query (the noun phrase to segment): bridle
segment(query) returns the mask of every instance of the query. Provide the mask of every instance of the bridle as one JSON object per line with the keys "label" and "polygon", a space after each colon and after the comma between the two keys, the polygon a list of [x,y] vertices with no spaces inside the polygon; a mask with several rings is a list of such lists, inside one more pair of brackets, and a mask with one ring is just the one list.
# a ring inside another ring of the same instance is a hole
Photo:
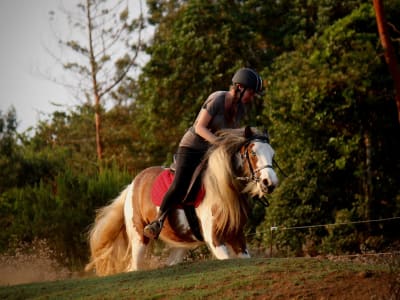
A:
{"label": "bridle", "polygon": [[269,144],[269,138],[266,136],[260,135],[256,135],[249,139],[243,146],[245,148],[242,157],[247,163],[250,172],[250,176],[238,177],[235,179],[248,182],[253,182],[257,183],[261,181],[260,177],[257,174],[262,170],[268,168],[273,169],[273,165],[267,164],[263,166],[256,169],[255,170],[253,166],[249,155],[249,145],[253,142],[258,142],[265,143]]}

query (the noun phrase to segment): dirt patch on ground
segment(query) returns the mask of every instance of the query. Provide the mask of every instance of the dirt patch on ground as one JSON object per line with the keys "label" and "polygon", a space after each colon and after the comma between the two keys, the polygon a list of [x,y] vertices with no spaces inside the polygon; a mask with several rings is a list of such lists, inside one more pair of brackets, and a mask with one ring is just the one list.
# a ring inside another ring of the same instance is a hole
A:
{"label": "dirt patch on ground", "polygon": [[48,248],[45,241],[37,241],[29,246],[25,245],[21,245],[15,248],[12,253],[7,253],[0,256],[0,286],[21,284],[26,283],[50,281],[66,279],[72,277],[72,273],[65,267],[64,267],[53,258],[53,253],[49,247]]}
{"label": "dirt patch on ground", "polygon": [[[372,272],[368,274],[362,273],[352,273],[334,272],[326,277],[316,280],[312,280],[300,277],[294,281],[283,278],[279,279],[275,278],[276,282],[271,289],[271,294],[266,298],[271,299],[347,299],[351,300],[364,299],[397,299],[391,286],[392,276],[386,273],[376,272]],[[266,295],[260,295],[259,299],[265,299]],[[275,277],[276,273],[271,276]]]}
{"label": "dirt patch on ground", "polygon": [[49,281],[71,278],[71,273],[67,269],[58,267],[53,261],[42,258],[30,256],[25,256],[16,258],[4,256],[0,260],[0,286],[21,284],[25,283]]}

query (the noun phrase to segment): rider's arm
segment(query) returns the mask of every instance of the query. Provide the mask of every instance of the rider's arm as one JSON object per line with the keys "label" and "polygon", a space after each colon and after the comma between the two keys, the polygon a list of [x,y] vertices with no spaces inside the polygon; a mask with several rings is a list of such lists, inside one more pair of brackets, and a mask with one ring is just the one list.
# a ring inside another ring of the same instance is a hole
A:
{"label": "rider's arm", "polygon": [[216,139],[216,137],[207,127],[212,118],[210,114],[207,110],[203,108],[200,112],[198,118],[197,118],[195,126],[194,125],[195,133],[197,134],[212,144]]}

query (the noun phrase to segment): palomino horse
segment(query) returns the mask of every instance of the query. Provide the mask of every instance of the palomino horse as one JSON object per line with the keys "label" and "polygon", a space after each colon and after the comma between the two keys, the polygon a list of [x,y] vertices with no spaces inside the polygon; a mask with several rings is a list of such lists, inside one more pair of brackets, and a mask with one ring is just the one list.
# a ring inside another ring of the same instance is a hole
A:
{"label": "palomino horse", "polygon": [[[226,130],[219,132],[217,142],[211,147],[206,156],[207,162],[202,179],[205,194],[204,198],[196,208],[194,218],[198,220],[201,236],[194,234],[183,209],[179,207],[169,213],[160,236],[161,240],[173,247],[168,265],[181,262],[187,250],[206,243],[213,254],[218,259],[226,259],[240,257],[246,258],[250,257],[246,244],[243,228],[247,220],[248,204],[248,196],[262,197],[272,192],[278,181],[272,165],[274,153],[267,135],[256,133],[248,127],[244,130]],[[118,197],[110,204],[99,210],[89,236],[91,259],[85,270],[95,269],[97,275],[103,275],[138,270],[142,268],[149,239],[143,235],[143,228],[157,216],[158,207],[152,201],[151,193],[153,184],[165,168],[159,167],[151,167],[140,172]]]}

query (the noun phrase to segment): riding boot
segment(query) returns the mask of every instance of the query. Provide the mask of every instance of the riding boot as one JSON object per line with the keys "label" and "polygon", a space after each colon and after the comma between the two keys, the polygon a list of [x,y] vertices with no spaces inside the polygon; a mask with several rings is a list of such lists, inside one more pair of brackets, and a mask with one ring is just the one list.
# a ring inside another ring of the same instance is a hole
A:
{"label": "riding boot", "polygon": [[167,215],[167,211],[163,212],[160,212],[157,218],[149,224],[144,227],[143,232],[144,236],[145,236],[151,239],[158,239],[158,237],[162,229],[164,221]]}

